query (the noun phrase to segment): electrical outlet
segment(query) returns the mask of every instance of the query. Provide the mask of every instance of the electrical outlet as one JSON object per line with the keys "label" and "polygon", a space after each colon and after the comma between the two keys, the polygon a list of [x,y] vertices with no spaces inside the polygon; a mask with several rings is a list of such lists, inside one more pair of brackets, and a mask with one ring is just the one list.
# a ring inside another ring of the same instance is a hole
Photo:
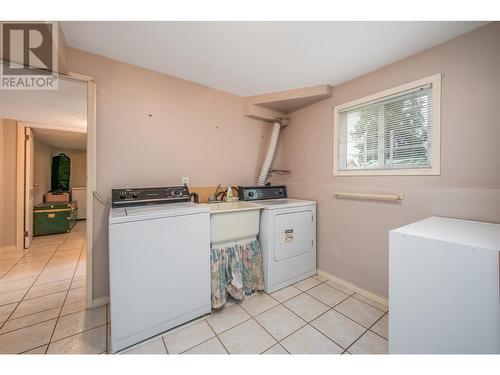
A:
{"label": "electrical outlet", "polygon": [[189,184],[189,177],[182,177],[182,184],[188,186]]}

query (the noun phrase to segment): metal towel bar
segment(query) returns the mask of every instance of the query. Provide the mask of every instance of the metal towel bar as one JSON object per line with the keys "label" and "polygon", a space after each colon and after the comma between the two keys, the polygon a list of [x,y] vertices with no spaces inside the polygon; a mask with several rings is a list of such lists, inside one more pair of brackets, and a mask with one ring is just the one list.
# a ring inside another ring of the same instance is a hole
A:
{"label": "metal towel bar", "polygon": [[403,195],[402,193],[389,195],[390,194],[375,194],[353,193],[337,192],[333,194],[336,196],[334,197],[341,198],[359,199],[370,200],[393,201],[399,201],[403,200]]}

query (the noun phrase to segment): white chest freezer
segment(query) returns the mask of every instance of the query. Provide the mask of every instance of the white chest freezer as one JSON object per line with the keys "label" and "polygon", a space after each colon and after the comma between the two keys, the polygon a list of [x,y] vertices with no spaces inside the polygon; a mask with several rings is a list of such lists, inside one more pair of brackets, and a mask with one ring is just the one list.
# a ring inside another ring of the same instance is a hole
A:
{"label": "white chest freezer", "polygon": [[500,298],[499,291],[500,277],[499,273],[500,225],[440,217],[431,217],[391,231],[389,249],[389,352],[407,354],[475,354],[500,353]]}

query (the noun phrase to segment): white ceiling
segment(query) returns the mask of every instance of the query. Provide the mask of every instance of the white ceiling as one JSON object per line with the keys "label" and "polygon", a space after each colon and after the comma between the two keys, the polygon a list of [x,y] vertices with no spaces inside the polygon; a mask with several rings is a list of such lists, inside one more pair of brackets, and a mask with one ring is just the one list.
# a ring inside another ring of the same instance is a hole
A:
{"label": "white ceiling", "polygon": [[86,145],[87,135],[86,133],[70,131],[64,131],[51,129],[39,128],[31,128],[34,133],[35,142],[39,140],[54,148],[76,150],[86,150]]}
{"label": "white ceiling", "polygon": [[58,90],[0,90],[0,118],[12,119],[19,121],[42,124],[50,127],[67,128],[76,130],[86,132],[87,100],[87,86],[84,82],[62,79],[58,79]]}
{"label": "white ceiling", "polygon": [[335,85],[364,74],[484,25],[486,22],[338,22],[63,22],[62,26],[67,42],[70,46],[203,84],[243,96],[323,84]]}

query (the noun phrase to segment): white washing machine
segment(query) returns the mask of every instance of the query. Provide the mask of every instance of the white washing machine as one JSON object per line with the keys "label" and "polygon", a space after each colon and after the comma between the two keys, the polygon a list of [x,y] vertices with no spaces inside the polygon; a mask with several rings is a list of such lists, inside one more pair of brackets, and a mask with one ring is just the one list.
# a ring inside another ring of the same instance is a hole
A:
{"label": "white washing machine", "polygon": [[262,206],[260,223],[259,240],[263,255],[265,286],[265,292],[271,293],[316,274],[316,201],[282,198],[287,196],[285,186],[247,187],[240,187],[240,199],[255,202]]}
{"label": "white washing machine", "polygon": [[109,256],[111,324],[111,351],[115,352],[205,314],[211,312],[210,265],[210,216],[208,208],[189,202],[189,192],[186,187],[169,187],[167,188],[121,189],[113,190],[113,205],[109,217]]}

